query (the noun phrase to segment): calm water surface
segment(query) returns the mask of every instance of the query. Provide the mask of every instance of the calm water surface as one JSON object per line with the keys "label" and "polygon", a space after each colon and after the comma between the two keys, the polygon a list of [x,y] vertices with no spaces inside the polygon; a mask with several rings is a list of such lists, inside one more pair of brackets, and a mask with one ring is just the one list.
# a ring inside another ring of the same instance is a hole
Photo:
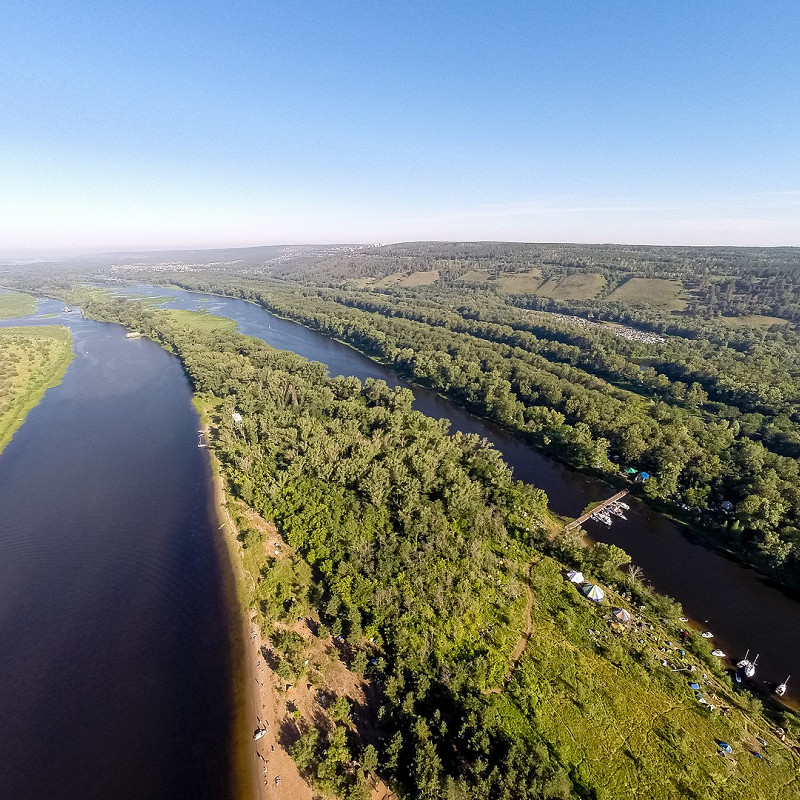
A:
{"label": "calm water surface", "polygon": [[[656,588],[680,601],[688,615],[716,633],[714,644],[738,659],[747,649],[760,654],[758,680],[780,683],[789,673],[798,677],[788,685],[796,700],[800,686],[800,602],[764,581],[756,572],[694,542],[684,530],[634,498],[629,498],[628,521],[615,523],[610,529],[597,523],[587,523],[590,534],[598,540],[619,545],[626,550]],[[545,455],[530,444],[501,427],[475,417],[426,389],[408,385],[390,370],[375,363],[349,347],[290,321],[281,319],[246,301],[156,287],[138,286],[125,293],[172,297],[170,306],[190,310],[205,310],[237,321],[240,332],[258,337],[274,346],[326,364],[331,374],[382,379],[390,385],[411,388],[415,396],[414,407],[431,417],[449,419],[452,430],[480,434],[499,448],[517,478],[546,490],[552,510],[575,517],[591,502],[610,496],[615,490],[603,482],[575,471]]]}
{"label": "calm water surface", "polygon": [[0,324],[65,324],[71,328],[76,355],[61,385],[48,391],[0,457],[0,799],[106,800],[221,799],[232,797],[231,609],[227,599],[228,566],[217,544],[206,453],[197,447],[198,420],[190,404],[191,392],[177,360],[148,340],[126,340],[122,327],[83,320],[78,313],[60,314],[62,303],[40,301],[38,314],[57,313],[57,319],[17,318]]}

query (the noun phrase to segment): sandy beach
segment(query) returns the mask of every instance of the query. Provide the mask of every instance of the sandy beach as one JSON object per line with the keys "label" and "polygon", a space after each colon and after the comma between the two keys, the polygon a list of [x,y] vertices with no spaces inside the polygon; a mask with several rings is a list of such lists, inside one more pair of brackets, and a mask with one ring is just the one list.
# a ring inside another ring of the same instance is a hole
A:
{"label": "sandy beach", "polygon": [[[238,724],[246,727],[244,732],[237,731],[236,746],[248,752],[237,754],[236,763],[241,772],[245,763],[250,762],[249,776],[240,775],[240,790],[243,799],[271,800],[281,798],[288,800],[312,800],[312,790],[300,775],[291,757],[278,740],[281,720],[286,714],[285,702],[281,699],[276,676],[266,663],[264,655],[267,651],[258,626],[252,621],[251,611],[244,599],[249,592],[248,579],[243,567],[236,526],[228,511],[223,479],[213,451],[209,449],[212,466],[214,489],[214,501],[235,579],[239,610],[243,622],[244,662],[240,678],[246,681],[245,709],[238,716]],[[260,729],[267,730],[257,741],[252,737]],[[203,424],[207,440],[209,436],[208,425]],[[272,528],[269,534],[281,539]]]}

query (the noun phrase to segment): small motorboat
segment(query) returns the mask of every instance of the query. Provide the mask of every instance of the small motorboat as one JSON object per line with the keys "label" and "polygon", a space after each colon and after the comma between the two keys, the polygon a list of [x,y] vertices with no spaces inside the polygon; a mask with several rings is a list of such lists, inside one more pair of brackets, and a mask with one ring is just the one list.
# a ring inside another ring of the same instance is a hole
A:
{"label": "small motorboat", "polygon": [[610,507],[607,509],[609,513],[614,515],[623,520],[627,519],[621,509],[614,507]]}
{"label": "small motorboat", "polygon": [[701,633],[701,637],[705,639],[710,639],[714,636],[712,632],[708,631],[704,631]]}
{"label": "small motorboat", "polygon": [[775,694],[780,697],[783,697],[786,692],[787,688],[787,684],[790,676],[786,676],[788,677],[782,683],[777,686],[775,690]]}
{"label": "small motorboat", "polygon": [[724,658],[727,657],[726,653],[719,649],[714,649],[711,654],[716,657],[720,658]]}
{"label": "small motorboat", "polygon": [[602,512],[597,512],[592,515],[592,519],[593,519],[606,525],[609,526],[611,525],[611,520],[610,516],[606,513],[601,511]]}
{"label": "small motorboat", "polygon": [[254,733],[253,738],[256,742],[257,741],[263,737],[267,732],[267,728],[258,728]]}

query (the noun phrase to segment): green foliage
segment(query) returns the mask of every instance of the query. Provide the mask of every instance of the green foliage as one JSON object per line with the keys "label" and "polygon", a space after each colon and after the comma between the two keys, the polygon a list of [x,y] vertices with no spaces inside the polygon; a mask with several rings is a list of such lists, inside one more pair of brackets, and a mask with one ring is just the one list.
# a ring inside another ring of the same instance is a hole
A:
{"label": "green foliage", "polygon": [[[273,521],[302,559],[264,560],[258,588],[260,602],[288,608],[312,603],[344,647],[380,650],[380,669],[374,679],[381,705],[378,715],[384,738],[375,754],[386,776],[404,797],[489,799],[624,796],[634,787],[647,787],[652,797],[722,797],[697,787],[726,784],[726,766],[715,761],[712,733],[731,733],[727,723],[696,709],[682,674],[663,669],[650,650],[633,638],[613,639],[600,609],[583,600],[546,557],[530,573],[535,600],[532,639],[504,694],[482,693],[501,685],[521,629],[525,599],[521,582],[534,555],[532,540],[549,547],[542,533],[547,500],[541,492],[516,482],[496,451],[473,436],[447,434],[446,426],[412,411],[407,392],[393,392],[380,382],[328,378],[321,367],[232,332],[176,330],[161,313],[128,304],[94,302],[94,315],[122,321],[147,333],[177,352],[196,387],[214,397],[221,409],[213,443],[233,492]],[[361,773],[367,754],[354,735],[348,701],[342,696],[331,709],[332,731],[302,735],[292,752],[322,793],[356,797],[365,792]],[[284,675],[299,675],[304,666],[303,638],[283,629],[271,636]],[[622,580],[619,570],[627,558],[615,547],[573,553],[590,568]],[[649,593],[630,576],[630,585],[667,619],[678,615],[675,605]],[[695,744],[702,742],[702,760],[675,729],[660,726],[666,713],[675,714]],[[786,764],[779,762],[769,792],[788,784]],[[745,789],[757,785],[756,767],[747,761]],[[245,531],[248,555],[258,551],[258,535]],[[570,550],[574,542],[563,536],[552,548]],[[233,406],[245,417],[238,427],[229,418]]]}
{"label": "green foliage", "polygon": [[[794,330],[732,330],[689,320],[668,322],[653,312],[618,312],[608,303],[595,319],[518,309],[481,291],[411,290],[358,291],[262,282],[258,287],[231,282],[226,290],[344,341],[458,403],[523,434],[576,467],[610,477],[619,475],[620,465],[647,471],[653,476],[642,488],[644,496],[708,531],[744,559],[785,582],[796,584],[800,557],[800,466],[800,346],[800,338]],[[379,506],[387,478],[378,467],[363,483]],[[625,329],[609,324],[611,318],[640,326]],[[722,501],[734,504],[734,517],[721,510]],[[212,287],[184,280],[192,289]]]}
{"label": "green foliage", "polygon": [[39,402],[47,389],[59,383],[72,359],[71,336],[67,328],[54,326],[38,326],[34,327],[14,327],[0,329],[0,452],[5,446],[22,423],[28,411]]}
{"label": "green foliage", "polygon": [[0,290],[0,319],[2,319],[33,314],[36,309],[36,304],[34,299],[31,295],[23,293],[4,290]]}

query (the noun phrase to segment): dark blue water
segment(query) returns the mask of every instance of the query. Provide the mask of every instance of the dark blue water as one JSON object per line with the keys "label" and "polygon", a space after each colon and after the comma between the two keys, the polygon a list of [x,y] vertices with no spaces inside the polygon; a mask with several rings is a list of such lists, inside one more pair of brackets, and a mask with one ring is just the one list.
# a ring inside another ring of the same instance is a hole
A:
{"label": "dark blue water", "polygon": [[[198,419],[190,403],[192,392],[177,360],[149,340],[127,340],[123,328],[59,313],[57,319],[25,318],[0,321],[3,326],[23,324],[65,324],[71,329],[76,356],[60,386],[49,390],[0,456],[0,792],[2,799],[55,798],[62,800],[151,800],[165,798],[233,798],[233,675],[230,667],[235,615],[226,593],[230,585],[229,566],[217,540],[207,458],[197,444]],[[62,303],[40,301],[39,315],[60,311]]]}
{"label": "dark blue water", "polygon": [[[769,685],[782,681],[789,674],[800,675],[800,603],[783,591],[772,586],[754,571],[692,540],[683,529],[631,496],[626,521],[617,522],[610,528],[589,521],[586,526],[595,539],[623,547],[657,590],[678,599],[689,616],[715,632],[715,644],[732,656],[742,656],[745,650],[761,653],[758,677]],[[408,387],[414,392],[414,407],[429,416],[448,419],[452,430],[478,434],[493,443],[501,452],[517,478],[546,490],[553,511],[575,517],[590,503],[609,496],[617,491],[601,481],[586,476],[543,454],[527,441],[497,425],[478,418],[424,388],[408,385],[390,370],[379,365],[349,347],[291,321],[280,319],[251,303],[240,300],[158,287],[141,286],[123,290],[127,294],[171,297],[171,307],[189,310],[204,310],[237,321],[240,332],[257,337],[271,345],[326,364],[331,374],[381,379],[389,385]],[[788,685],[796,699],[800,680]]]}

